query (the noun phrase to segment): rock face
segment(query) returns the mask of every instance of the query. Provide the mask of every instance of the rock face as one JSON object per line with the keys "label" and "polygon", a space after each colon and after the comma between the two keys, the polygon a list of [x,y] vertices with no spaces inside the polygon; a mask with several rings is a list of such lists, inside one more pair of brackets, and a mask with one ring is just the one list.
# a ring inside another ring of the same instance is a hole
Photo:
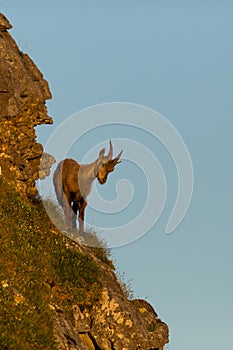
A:
{"label": "rock face", "polygon": [[47,83],[38,69],[28,55],[21,52],[18,48],[15,42],[7,31],[11,26],[7,19],[0,13],[0,115],[0,170],[10,182],[14,183],[19,191],[32,195],[36,193],[35,182],[38,178],[38,170],[43,149],[42,145],[36,142],[35,126],[43,124],[52,124],[52,119],[47,114],[47,110],[44,102],[52,97]]}
{"label": "rock face", "polygon": [[[55,161],[53,157],[46,154],[42,157],[43,149],[42,145],[36,142],[35,126],[43,124],[51,124],[52,120],[47,114],[45,103],[51,96],[48,85],[40,72],[28,55],[21,52],[7,30],[12,27],[6,18],[0,13],[0,145],[0,176],[2,176],[19,191],[27,196],[36,194],[35,182],[39,177],[43,178],[49,174],[49,167]],[[99,302],[88,309],[80,310],[78,305],[73,305],[73,316],[69,316],[54,303],[48,306],[54,314],[55,326],[54,334],[59,350],[133,350],[139,349],[148,350],[161,350],[168,341],[168,326],[160,320],[152,307],[145,300],[128,300],[123,291],[117,279],[111,266],[98,259],[89,248],[70,241],[70,249],[76,249],[90,256],[95,260],[99,267],[102,292]]]}
{"label": "rock face", "polygon": [[164,345],[168,342],[168,329],[167,325],[157,318],[156,314],[152,307],[143,300],[129,300],[125,297],[117,280],[113,272],[102,267],[102,284],[104,287],[100,304],[96,305],[91,313],[92,319],[90,334],[97,349],[106,350],[112,349],[117,350],[121,350],[142,349],[147,350],[154,349],[158,349],[162,350]]}
{"label": "rock face", "polygon": [[[160,320],[152,306],[144,300],[139,299],[129,300],[125,295],[119,283],[111,266],[101,261],[93,255],[90,248],[71,242],[69,248],[78,250],[81,252],[89,255],[97,262],[100,272],[101,283],[103,288],[99,302],[91,308],[91,311],[85,309],[81,311],[77,304],[73,308],[73,315],[74,323],[72,327],[72,321],[67,319],[63,311],[53,306],[56,317],[56,329],[55,333],[59,346],[59,350],[73,350],[78,349],[91,350],[158,350],[163,350],[165,344],[169,342],[168,335],[168,326]],[[66,342],[69,338],[69,343]]]}

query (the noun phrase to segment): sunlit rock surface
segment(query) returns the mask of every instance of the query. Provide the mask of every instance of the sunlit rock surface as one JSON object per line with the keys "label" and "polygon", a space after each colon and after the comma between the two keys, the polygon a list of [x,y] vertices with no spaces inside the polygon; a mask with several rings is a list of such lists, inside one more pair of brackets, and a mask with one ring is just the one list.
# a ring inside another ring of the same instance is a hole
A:
{"label": "sunlit rock surface", "polygon": [[47,83],[39,70],[27,54],[21,52],[7,30],[11,28],[9,21],[1,14],[0,17],[0,168],[0,173],[3,173],[8,180],[16,185],[18,190],[31,195],[36,193],[35,182],[39,176],[38,170],[43,149],[42,145],[36,142],[35,126],[43,124],[52,124],[52,118],[47,115],[47,110],[44,102],[52,97]]}

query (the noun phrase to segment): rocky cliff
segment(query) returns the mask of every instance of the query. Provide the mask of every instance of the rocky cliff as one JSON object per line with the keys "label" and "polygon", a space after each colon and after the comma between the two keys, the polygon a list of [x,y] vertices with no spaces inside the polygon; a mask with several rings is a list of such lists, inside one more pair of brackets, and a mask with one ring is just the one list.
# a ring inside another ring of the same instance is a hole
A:
{"label": "rocky cliff", "polygon": [[[56,323],[57,337],[61,350],[80,349],[86,350],[90,349],[97,350],[134,350],[138,349],[149,350],[163,350],[166,343],[168,343],[168,328],[166,324],[160,320],[152,307],[147,301],[140,299],[129,300],[122,290],[121,284],[119,283],[111,266],[102,261],[92,253],[91,249],[83,246],[78,246],[77,243],[70,243],[71,247],[87,253],[97,263],[100,274],[100,280],[102,289],[100,298],[96,304],[92,305],[91,309],[83,309],[82,313],[76,304],[73,310],[74,321],[74,327],[69,323],[61,310],[54,307],[54,311],[56,314]],[[66,343],[69,338],[69,344]]]}
{"label": "rocky cliff", "polygon": [[35,126],[43,124],[52,124],[52,118],[47,115],[47,110],[44,102],[52,97],[47,83],[38,69],[28,55],[21,52],[7,30],[12,26],[4,16],[0,13],[0,150],[1,172],[7,177],[9,181],[15,184],[18,190],[32,195],[36,193],[35,182],[39,176],[38,172],[40,160],[43,152],[43,146],[36,142]]}
{"label": "rocky cliff", "polygon": [[[54,159],[47,156],[42,160],[43,146],[36,142],[35,125],[52,124],[52,119],[47,114],[45,100],[52,98],[48,85],[40,72],[28,55],[21,52],[8,32],[11,26],[7,19],[0,13],[0,180],[1,190],[4,195],[0,200],[0,236],[1,242],[0,257],[0,348],[7,350],[37,349],[82,350],[120,350],[153,349],[162,350],[168,341],[168,326],[160,320],[152,307],[144,300],[130,300],[126,297],[121,285],[117,279],[111,262],[100,252],[66,239],[49,221],[41,207],[41,203],[36,203],[33,197],[36,193],[35,181],[39,176],[39,166],[42,161],[41,178],[48,175],[50,166]],[[56,343],[52,344],[49,320],[52,320],[52,337]],[[18,200],[17,191],[21,194]],[[33,201],[28,203],[28,197]]]}

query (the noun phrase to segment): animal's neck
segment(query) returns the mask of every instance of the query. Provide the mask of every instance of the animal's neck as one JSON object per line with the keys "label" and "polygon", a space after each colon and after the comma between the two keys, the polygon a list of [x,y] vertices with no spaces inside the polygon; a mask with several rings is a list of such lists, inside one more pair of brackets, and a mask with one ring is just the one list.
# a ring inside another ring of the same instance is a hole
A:
{"label": "animal's neck", "polygon": [[81,164],[80,167],[81,175],[87,178],[85,179],[93,182],[96,176],[97,161],[94,162],[89,164]]}
{"label": "animal's neck", "polygon": [[96,160],[95,162],[88,164],[82,164],[80,165],[79,174],[79,184],[81,192],[83,196],[84,197],[88,196],[91,190],[93,181],[94,181],[96,177],[97,164]]}

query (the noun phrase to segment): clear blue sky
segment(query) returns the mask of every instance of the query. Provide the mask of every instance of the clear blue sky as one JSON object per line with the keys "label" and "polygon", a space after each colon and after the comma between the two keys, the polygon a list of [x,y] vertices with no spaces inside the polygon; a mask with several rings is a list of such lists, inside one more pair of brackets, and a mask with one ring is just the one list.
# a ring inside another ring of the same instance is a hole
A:
{"label": "clear blue sky", "polygon": [[[55,125],[38,128],[39,140],[44,144],[53,129],[63,120],[80,109],[104,102],[123,101],[141,104],[156,110],[167,118],[182,135],[190,152],[194,168],[195,184],[191,205],[185,219],[172,235],[165,235],[164,230],[174,199],[177,179],[172,180],[174,171],[169,162],[164,162],[164,170],[170,180],[168,184],[172,199],[166,203],[165,210],[156,226],[140,239],[133,243],[113,250],[113,255],[121,272],[125,272],[126,279],[130,279],[136,296],[145,297],[151,302],[161,317],[170,326],[170,350],[228,350],[233,348],[233,256],[232,191],[233,167],[232,163],[233,59],[233,0],[151,0],[145,1],[133,0],[115,1],[71,0],[67,2],[55,1],[1,0],[0,9],[15,27],[10,31],[22,50],[29,53],[44,74],[51,87],[53,98],[48,104],[49,114],[54,117]],[[118,173],[123,174],[122,166]]]}

